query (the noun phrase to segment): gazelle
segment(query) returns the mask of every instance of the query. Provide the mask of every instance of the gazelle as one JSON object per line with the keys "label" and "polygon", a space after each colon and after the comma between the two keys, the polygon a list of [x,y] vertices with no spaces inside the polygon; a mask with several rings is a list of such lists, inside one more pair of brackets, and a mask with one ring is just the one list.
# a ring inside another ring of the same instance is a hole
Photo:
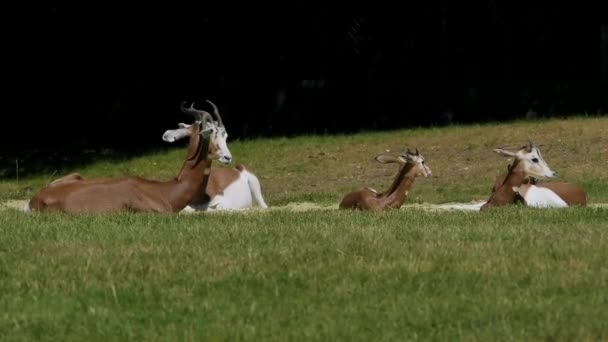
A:
{"label": "gazelle", "polygon": [[212,160],[218,160],[222,163],[229,164],[232,158],[224,137],[221,133],[226,129],[216,127],[211,116],[208,112],[195,109],[193,104],[189,107],[185,107],[183,102],[180,107],[182,111],[195,116],[195,123],[187,128],[190,138],[186,158],[177,177],[165,182],[144,179],[140,177],[127,177],[107,179],[85,179],[77,173],[71,174],[52,182],[32,197],[26,209],[32,211],[58,211],[72,213],[96,213],[125,211],[129,210],[143,212],[178,212],[191,202],[197,191],[207,182]]}
{"label": "gazelle", "polygon": [[550,169],[542,157],[539,149],[533,142],[529,142],[528,146],[524,146],[520,150],[513,152],[502,149],[497,149],[493,151],[504,157],[514,157],[514,161],[508,168],[508,174],[497,177],[492,194],[486,203],[482,205],[481,210],[493,207],[503,206],[512,204],[521,198],[528,206],[541,207],[561,207],[574,204],[584,204],[587,198],[583,190],[572,184],[562,182],[548,183],[539,182],[536,178],[555,178],[557,173]]}
{"label": "gazelle", "polygon": [[382,164],[391,163],[397,163],[402,165],[392,184],[386,192],[380,193],[373,189],[368,187],[347,194],[342,200],[338,208],[343,209],[376,210],[393,209],[397,209],[402,206],[416,177],[421,176],[427,177],[432,174],[430,168],[425,164],[425,160],[418,150],[413,154],[409,149],[397,157],[384,154],[379,155],[374,159]]}
{"label": "gazelle", "polygon": [[[528,177],[516,191],[519,195],[516,200],[524,200],[528,206],[549,207],[560,207],[578,205],[586,205],[587,200],[586,192],[577,185],[566,182],[558,182],[552,181],[548,182],[539,180],[534,177]],[[508,174],[504,174],[497,177],[492,191],[494,192],[504,181]],[[559,200],[551,200],[554,196],[558,196]],[[552,192],[553,195],[549,194],[548,191]]]}
{"label": "gazelle", "polygon": [[[201,187],[193,199],[182,211],[186,213],[197,211],[230,210],[248,209],[254,207],[255,204],[262,208],[268,208],[262,195],[260,183],[257,177],[252,171],[242,164],[238,164],[233,168],[212,168],[209,177],[206,187]],[[190,126],[181,122],[178,129],[172,130],[167,130],[163,136],[163,141],[172,142],[186,137],[191,134]],[[217,108],[213,103],[209,102],[212,105],[214,114],[218,119],[217,124],[218,130],[225,140],[228,136],[225,130],[221,117]]]}

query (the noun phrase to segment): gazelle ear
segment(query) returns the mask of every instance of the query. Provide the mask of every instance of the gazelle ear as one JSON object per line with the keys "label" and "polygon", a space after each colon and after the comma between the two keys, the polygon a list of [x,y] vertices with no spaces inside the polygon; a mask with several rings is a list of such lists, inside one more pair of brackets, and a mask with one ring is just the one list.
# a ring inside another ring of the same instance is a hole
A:
{"label": "gazelle ear", "polygon": [[190,136],[190,131],[186,129],[182,128],[178,128],[180,129],[169,130],[165,131],[165,132],[162,137],[163,140],[171,143],[184,138],[188,136]]}
{"label": "gazelle ear", "polygon": [[517,155],[517,153],[509,151],[499,148],[492,150],[496,153],[504,157],[516,157]]}
{"label": "gazelle ear", "polygon": [[192,125],[190,125],[183,123],[178,123],[178,127],[181,128],[188,128]]}
{"label": "gazelle ear", "polygon": [[376,156],[375,159],[377,161],[384,164],[391,163],[398,163],[400,162],[398,158],[390,155],[381,154],[381,155]]}

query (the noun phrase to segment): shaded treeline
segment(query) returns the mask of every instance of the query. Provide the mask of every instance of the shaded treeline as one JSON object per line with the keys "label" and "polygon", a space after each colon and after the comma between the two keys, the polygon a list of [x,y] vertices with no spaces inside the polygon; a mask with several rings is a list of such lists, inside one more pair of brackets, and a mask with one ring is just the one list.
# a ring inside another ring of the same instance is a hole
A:
{"label": "shaded treeline", "polygon": [[331,133],[532,117],[608,112],[608,33],[598,8],[579,9],[564,5],[520,6],[504,1],[478,1],[463,5],[444,1],[396,4],[390,7],[334,9],[327,5],[280,5],[263,11],[253,5],[213,5],[195,9],[155,6],[138,8],[76,7],[41,8],[16,14],[28,20],[14,40],[14,61],[21,67],[19,76],[15,78],[3,119],[9,133],[1,136],[3,164],[17,156],[79,155],[85,149],[109,148],[126,154],[167,145],[160,140],[163,131],[191,118],[179,112],[178,106],[182,100],[195,100],[205,109],[204,99],[212,99],[221,109],[232,139],[310,133]]}

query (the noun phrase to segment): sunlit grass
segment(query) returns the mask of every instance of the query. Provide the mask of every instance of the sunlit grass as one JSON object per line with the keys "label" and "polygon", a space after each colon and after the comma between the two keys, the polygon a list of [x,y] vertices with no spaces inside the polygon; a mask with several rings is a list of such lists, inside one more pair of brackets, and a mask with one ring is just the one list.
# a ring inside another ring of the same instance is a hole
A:
{"label": "sunlit grass", "polygon": [[[420,149],[433,172],[432,177],[416,180],[408,201],[438,203],[457,201],[473,201],[486,199],[496,176],[505,172],[509,161],[491,152],[497,146],[516,147],[525,145],[529,136],[541,146],[544,158],[552,168],[558,172],[563,180],[583,185],[589,193],[589,202],[608,202],[608,176],[605,171],[608,166],[608,118],[574,118],[510,123],[399,130],[387,132],[372,132],[349,135],[317,136],[305,136],[293,138],[278,138],[228,142],[236,163],[243,163],[251,167],[259,176],[267,202],[271,205],[279,205],[308,198],[337,203],[345,193],[362,186],[371,186],[381,190],[387,188],[396,172],[396,166],[379,164],[373,160],[375,156],[388,150],[397,152],[407,147]],[[47,173],[24,179],[17,185],[14,179],[0,182],[0,197],[5,198],[25,198],[54,178],[76,171],[87,177],[137,175],[160,180],[173,178],[179,170],[185,153],[185,143],[171,150],[122,161],[101,161],[80,169],[58,170],[52,175]]]}
{"label": "sunlit grass", "polygon": [[[590,207],[540,210],[516,206],[481,212],[433,212],[411,209],[377,213],[325,210],[298,212],[281,209],[255,212],[190,215],[158,214],[67,215],[57,214],[26,215],[15,210],[0,210],[0,340],[386,340],[608,340],[608,266],[608,210]],[[419,147],[433,171],[433,177],[416,180],[408,202],[465,202],[487,198],[495,176],[506,169],[507,160],[490,152],[495,146],[521,146],[529,136],[542,145],[544,159],[567,180],[584,186],[592,203],[608,203],[608,133],[608,119],[583,118],[506,124],[374,132],[343,136],[318,136],[233,142],[229,145],[237,162],[251,165],[261,179],[264,194],[271,207],[297,201],[335,205],[344,193],[360,186],[388,187],[397,169],[372,160],[377,153]],[[24,199],[54,177],[77,171],[89,178],[133,174],[155,179],[169,179],[177,173],[185,151],[183,147],[121,161],[102,160],[78,170],[58,170],[55,175],[45,172],[26,179],[1,181],[0,199]]]}
{"label": "sunlit grass", "polygon": [[398,339],[483,340],[525,339],[606,340],[608,267],[608,210],[594,209],[536,210],[516,207],[484,213],[452,212],[435,213],[412,210],[377,213],[326,211],[199,215],[193,216],[126,214],[80,216],[52,215],[27,216],[13,210],[0,213],[0,306],[0,338],[57,340],[122,339],[171,340],[241,339],[390,340]]}

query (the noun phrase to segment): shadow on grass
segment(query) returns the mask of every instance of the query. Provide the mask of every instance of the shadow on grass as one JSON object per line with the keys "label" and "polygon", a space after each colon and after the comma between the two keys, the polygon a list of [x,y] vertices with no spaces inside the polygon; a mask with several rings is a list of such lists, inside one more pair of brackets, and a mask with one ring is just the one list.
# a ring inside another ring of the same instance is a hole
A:
{"label": "shadow on grass", "polygon": [[24,151],[4,153],[0,156],[0,180],[13,181],[22,178],[45,175],[51,177],[59,177],[69,170],[78,170],[84,168],[93,163],[101,161],[113,161],[120,162],[152,153],[160,153],[168,151],[176,146],[154,146],[146,148],[132,148],[121,150],[107,148],[85,149],[75,146],[66,148],[56,149],[43,148]]}

